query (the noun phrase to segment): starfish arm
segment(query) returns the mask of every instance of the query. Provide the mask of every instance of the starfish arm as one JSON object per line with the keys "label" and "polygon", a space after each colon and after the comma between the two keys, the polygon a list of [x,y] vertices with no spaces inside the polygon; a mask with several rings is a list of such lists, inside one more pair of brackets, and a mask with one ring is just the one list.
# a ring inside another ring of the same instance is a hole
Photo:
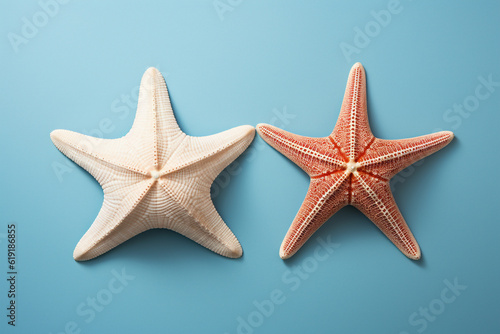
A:
{"label": "starfish arm", "polygon": [[311,179],[310,186],[305,199],[282,243],[280,250],[280,256],[283,260],[289,258],[295,254],[314,233],[318,229],[334,214],[343,207],[348,204],[349,198],[349,174],[344,171],[339,171],[324,177]]}
{"label": "starfish arm", "polygon": [[264,124],[258,124],[257,130],[259,134],[267,143],[296,164],[311,176],[316,176],[343,169],[347,161],[342,155],[340,151],[332,142],[330,138],[315,138],[296,135],[270,125]]}
{"label": "starfish arm", "polygon": [[105,253],[127,240],[140,233],[148,229],[144,221],[147,214],[147,203],[151,196],[152,180],[148,179],[129,187],[117,187],[105,188],[104,200],[103,205],[97,217],[89,229],[77,244],[73,255],[75,260],[80,261],[84,261],[89,260]]}
{"label": "starfish arm", "polygon": [[364,68],[360,63],[356,63],[352,68],[350,72],[341,109],[340,114],[334,129],[331,135],[332,139],[341,147],[342,151],[350,161],[356,161],[360,155],[364,152],[373,140],[374,137],[370,129],[367,112],[366,85],[366,78]]}
{"label": "starfish arm", "polygon": [[352,204],[367,216],[407,257],[414,260],[418,260],[421,256],[420,248],[400,212],[391,192],[389,183],[364,173],[356,173],[353,175],[352,188]]}
{"label": "starfish arm", "polygon": [[182,171],[169,175],[169,179],[163,179],[160,183],[163,190],[177,205],[178,210],[169,210],[169,222],[167,227],[172,230],[183,235],[192,240],[220,255],[232,258],[240,258],[243,252],[240,244],[237,239],[222,219],[216,210],[210,197],[210,185],[193,177],[186,183],[185,175],[191,171],[183,169]]}
{"label": "starfish arm", "polygon": [[167,87],[164,79],[160,72],[156,69],[151,67],[144,74],[141,81],[139,94],[137,111],[132,128],[127,135],[131,142],[135,143],[135,150],[136,158],[143,164],[143,168],[148,170],[155,169],[159,169],[159,166],[163,166],[169,158],[176,150],[186,136],[180,129],[174,116],[170,101]]}
{"label": "starfish arm", "polygon": [[220,133],[203,137],[194,137],[188,136],[179,147],[179,150],[171,157],[166,166],[160,171],[160,175],[165,175],[187,168],[192,168],[197,170],[203,177],[207,177],[211,182],[215,179],[219,173],[245,151],[252,141],[255,134],[255,130],[252,126],[246,125],[236,127]]}
{"label": "starfish arm", "polygon": [[130,152],[131,146],[125,137],[118,139],[102,139],[89,136],[66,130],[54,130],[51,134],[51,138],[55,146],[64,154],[87,171],[102,185],[112,180],[115,173],[125,173],[130,174],[129,181],[135,182],[141,179],[141,175],[148,175],[147,171],[143,170],[137,163],[137,161]]}
{"label": "starfish arm", "polygon": [[439,150],[447,145],[453,138],[453,133],[449,131],[442,131],[436,133],[408,139],[396,140],[388,140],[376,139],[367,152],[358,162],[362,169],[384,178],[389,179],[400,171],[417,161]]}

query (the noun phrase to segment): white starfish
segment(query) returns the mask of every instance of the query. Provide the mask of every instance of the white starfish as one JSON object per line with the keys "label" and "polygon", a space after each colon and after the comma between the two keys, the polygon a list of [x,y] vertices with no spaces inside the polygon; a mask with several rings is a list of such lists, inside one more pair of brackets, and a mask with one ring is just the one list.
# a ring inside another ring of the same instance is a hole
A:
{"label": "white starfish", "polygon": [[203,137],[191,137],[181,131],[174,117],[166,85],[161,73],[156,68],[148,68],[141,81],[137,112],[132,128],[127,135],[118,139],[100,139],[65,130],[56,130],[51,133],[51,139],[59,150],[90,173],[102,186],[104,193],[104,201],[101,209],[93,224],[76,246],[74,257],[77,261],[89,260],[106,252],[143,231],[155,228],[166,228],[177,232],[221,255],[236,258],[242,256],[242,249],[237,239],[223,221],[211,201],[210,188],[213,181],[219,173],[245,150],[254,138],[254,127],[244,125],[214,135]]}

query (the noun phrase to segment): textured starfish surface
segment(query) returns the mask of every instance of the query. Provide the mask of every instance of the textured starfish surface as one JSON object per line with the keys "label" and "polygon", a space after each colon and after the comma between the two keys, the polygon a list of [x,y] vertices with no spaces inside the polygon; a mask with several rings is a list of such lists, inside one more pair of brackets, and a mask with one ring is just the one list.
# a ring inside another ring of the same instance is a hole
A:
{"label": "textured starfish surface", "polygon": [[155,228],[166,228],[177,232],[213,251],[227,257],[236,258],[242,256],[242,249],[238,241],[217,212],[210,197],[210,187],[216,176],[245,150],[254,138],[255,131],[252,126],[240,126],[214,135],[203,137],[191,137],[181,131],[174,117],[165,81],[158,69],[148,68],[141,81],[137,112],[132,128],[127,135],[118,139],[99,139],[65,130],[56,130],[51,133],[52,141],[59,150],[90,173],[103,186],[104,200],[101,210],[90,228],[78,243],[74,252],[74,260],[89,260],[106,252],[143,231]]}
{"label": "textured starfish surface", "polygon": [[296,135],[266,124],[258,124],[257,131],[264,140],[303,169],[310,177],[310,185],[304,201],[284,239],[280,249],[280,257],[286,259],[295,254],[319,227],[341,208],[351,204],[363,213],[409,258],[417,260],[421,255],[420,248],[397,207],[390,189],[389,180],[397,173],[417,161],[437,151],[447,145],[453,138],[453,132],[445,131],[409,139],[393,140],[385,140],[374,137],[370,129],[367,114],[366,87],[365,72],[361,64],[357,63],[351,69],[339,117],[332,133],[326,138],[313,138]]}

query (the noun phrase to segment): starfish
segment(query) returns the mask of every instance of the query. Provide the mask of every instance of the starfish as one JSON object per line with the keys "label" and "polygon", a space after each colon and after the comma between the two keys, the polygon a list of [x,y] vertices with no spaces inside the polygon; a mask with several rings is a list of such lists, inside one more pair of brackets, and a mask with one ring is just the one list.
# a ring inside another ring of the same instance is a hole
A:
{"label": "starfish", "polygon": [[413,163],[437,151],[447,145],[453,138],[453,132],[445,131],[408,139],[394,140],[385,140],[374,137],[369,126],[367,113],[366,82],[364,69],[360,63],[356,63],[351,69],[339,117],[333,131],[328,137],[314,138],[296,135],[267,124],[257,124],[257,131],[265,141],[300,167],[310,176],[310,185],[304,201],[285,237],[280,249],[280,257],[286,259],[294,255],[321,225],[345,205],[352,205],[362,212],[409,258],[417,260],[421,257],[420,249],[397,206],[390,189],[389,180],[396,174]]}
{"label": "starfish", "polygon": [[94,258],[106,252],[143,231],[155,228],[165,228],[180,233],[214,252],[227,257],[236,258],[242,256],[242,249],[238,241],[217,212],[210,197],[210,187],[216,176],[245,150],[254,138],[255,131],[252,126],[244,125],[214,135],[203,137],[191,137],[182,132],[174,117],[166,84],[160,72],[154,68],[149,68],[142,77],[136,116],[131,129],[124,137],[117,139],[100,139],[65,130],[56,130],[51,133],[51,140],[60,151],[90,173],[101,184],[104,194],[103,205],[96,219],[77,245],[73,255],[75,260],[82,261]]}

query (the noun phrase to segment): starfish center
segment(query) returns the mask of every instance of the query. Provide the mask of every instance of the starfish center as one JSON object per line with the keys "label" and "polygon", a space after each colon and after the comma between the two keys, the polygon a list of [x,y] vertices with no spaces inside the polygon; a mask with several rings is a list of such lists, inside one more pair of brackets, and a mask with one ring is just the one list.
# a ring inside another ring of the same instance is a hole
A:
{"label": "starfish center", "polygon": [[156,180],[158,180],[159,179],[161,175],[160,175],[159,171],[155,170],[152,170],[150,173],[151,177]]}
{"label": "starfish center", "polygon": [[354,161],[349,161],[346,166],[346,168],[349,173],[352,173],[356,172],[359,166],[359,164]]}

